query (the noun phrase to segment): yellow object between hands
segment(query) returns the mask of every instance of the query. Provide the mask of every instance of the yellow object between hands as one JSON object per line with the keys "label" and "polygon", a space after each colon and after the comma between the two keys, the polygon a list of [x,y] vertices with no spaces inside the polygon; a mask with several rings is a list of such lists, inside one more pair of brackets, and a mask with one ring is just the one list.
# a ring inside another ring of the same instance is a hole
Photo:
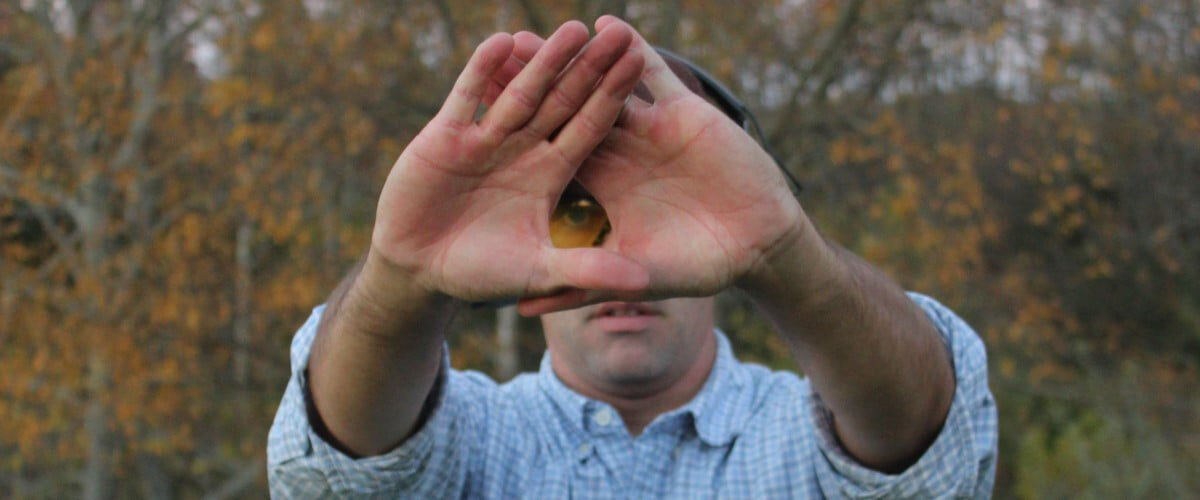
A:
{"label": "yellow object between hands", "polygon": [[610,228],[605,211],[595,200],[585,197],[564,196],[560,201],[550,219],[549,228],[550,237],[553,245],[559,248],[573,248],[599,246],[603,241]]}

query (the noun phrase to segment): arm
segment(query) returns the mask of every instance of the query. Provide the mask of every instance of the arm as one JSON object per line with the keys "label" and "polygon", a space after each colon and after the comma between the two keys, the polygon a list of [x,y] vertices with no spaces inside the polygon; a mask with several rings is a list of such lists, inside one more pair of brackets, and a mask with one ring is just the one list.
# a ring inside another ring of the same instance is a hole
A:
{"label": "arm", "polygon": [[314,406],[320,415],[311,419],[330,443],[357,456],[380,454],[395,447],[417,427],[419,414],[436,378],[444,333],[458,302],[448,296],[424,291],[414,286],[412,280],[370,253],[355,267],[330,296],[313,344],[309,364],[309,387]]}
{"label": "arm", "polygon": [[[620,124],[576,175],[616,223],[603,245],[631,258],[648,270],[652,280],[644,294],[623,294],[601,289],[526,299],[520,305],[524,314],[538,314],[591,302],[714,294],[731,285],[747,290],[788,340],[802,369],[811,377],[812,384],[834,413],[836,430],[848,451],[865,464],[881,470],[898,470],[915,461],[941,429],[955,388],[946,350],[933,326],[894,283],[855,256],[823,240],[793,196],[773,160],[741,128],[683,84],[644,40],[637,36],[634,43],[646,58],[645,82],[653,101],[631,99]],[[624,22],[606,15],[597,21],[597,28]]]}
{"label": "arm", "polygon": [[850,252],[822,238],[805,217],[799,230],[738,283],[752,298],[786,340],[798,364],[833,415],[833,427],[844,449],[862,464],[886,472],[900,472],[916,461],[939,433],[953,399],[955,381],[946,346],[924,313],[886,276]]}
{"label": "arm", "polygon": [[[377,455],[394,448],[417,430],[422,409],[437,376],[444,333],[459,300],[479,301],[546,292],[570,286],[634,289],[645,285],[645,272],[625,259],[600,249],[559,250],[550,245],[547,225],[552,207],[583,158],[602,140],[634,86],[643,66],[640,56],[627,50],[632,33],[621,27],[602,31],[589,43],[586,28],[578,21],[565,24],[532,55],[520,47],[521,38],[498,33],[479,46],[438,115],[413,139],[392,168],[380,196],[370,250],[364,260],[333,293],[313,344],[308,370],[313,406],[310,416],[332,444],[351,456]],[[478,123],[474,119],[480,102],[495,99]]]}

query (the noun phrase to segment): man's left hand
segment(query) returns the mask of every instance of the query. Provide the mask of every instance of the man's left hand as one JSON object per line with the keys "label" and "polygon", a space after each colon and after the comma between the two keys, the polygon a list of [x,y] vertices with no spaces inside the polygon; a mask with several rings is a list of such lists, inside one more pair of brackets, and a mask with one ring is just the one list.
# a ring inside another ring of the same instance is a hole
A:
{"label": "man's left hand", "polygon": [[[616,126],[584,163],[576,177],[606,210],[613,227],[603,246],[637,262],[651,273],[649,289],[634,296],[598,290],[569,290],[550,296],[522,300],[521,313],[535,315],[605,300],[643,300],[676,296],[711,296],[751,273],[765,272],[767,257],[777,250],[794,244],[808,221],[773,159],[737,124],[702,97],[688,89],[652,47],[636,32],[631,50],[641,50],[646,63],[642,81],[653,96],[652,102],[631,96]],[[596,20],[597,30],[622,21],[609,15]]]}

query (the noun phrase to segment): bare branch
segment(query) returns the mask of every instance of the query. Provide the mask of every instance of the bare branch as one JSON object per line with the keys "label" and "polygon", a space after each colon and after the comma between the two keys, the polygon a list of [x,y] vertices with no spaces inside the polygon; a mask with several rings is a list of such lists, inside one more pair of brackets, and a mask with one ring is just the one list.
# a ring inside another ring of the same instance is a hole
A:
{"label": "bare branch", "polygon": [[534,4],[531,0],[518,0],[518,3],[524,12],[533,32],[545,36],[549,36],[546,31],[547,27],[545,20],[539,11],[539,6]]}
{"label": "bare branch", "polygon": [[853,0],[842,8],[836,25],[832,33],[826,37],[815,60],[802,75],[773,127],[769,142],[775,143],[780,139],[779,135],[785,127],[785,123],[790,117],[798,114],[802,95],[809,87],[808,82],[815,76],[833,72],[837,65],[833,64],[837,55],[859,19],[864,0]]}
{"label": "bare branch", "polygon": [[[59,187],[49,182],[41,181],[34,188],[38,194],[45,197],[52,203],[61,207],[67,211],[72,218],[72,222],[77,222],[79,206],[78,202]],[[10,180],[15,184],[29,182],[21,173],[14,168],[0,162],[0,178]],[[10,197],[16,199],[21,198],[16,190],[11,187],[5,188],[1,184],[0,187],[4,189],[0,193],[6,194]]]}
{"label": "bare branch", "polygon": [[452,53],[457,53],[460,45],[458,28],[451,9],[446,0],[431,0],[438,12],[442,20],[445,29],[446,37],[449,42]]}
{"label": "bare branch", "polygon": [[248,464],[237,468],[235,473],[217,488],[203,497],[204,500],[221,500],[235,497],[255,482],[264,471],[257,464]]}

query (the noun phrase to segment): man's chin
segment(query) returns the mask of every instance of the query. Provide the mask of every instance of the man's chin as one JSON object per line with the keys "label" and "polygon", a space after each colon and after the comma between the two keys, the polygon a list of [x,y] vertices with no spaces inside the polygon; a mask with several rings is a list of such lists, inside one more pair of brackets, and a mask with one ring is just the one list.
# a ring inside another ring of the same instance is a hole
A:
{"label": "man's chin", "polygon": [[661,374],[648,370],[625,370],[621,371],[611,371],[607,379],[608,384],[627,397],[635,397],[643,395],[646,392],[654,392],[650,389],[657,386],[656,382],[661,379]]}
{"label": "man's chin", "polygon": [[654,359],[649,359],[646,352],[640,353],[628,353],[615,359],[610,359],[606,364],[604,372],[608,383],[615,386],[630,387],[645,387],[650,386],[664,375],[662,365]]}

